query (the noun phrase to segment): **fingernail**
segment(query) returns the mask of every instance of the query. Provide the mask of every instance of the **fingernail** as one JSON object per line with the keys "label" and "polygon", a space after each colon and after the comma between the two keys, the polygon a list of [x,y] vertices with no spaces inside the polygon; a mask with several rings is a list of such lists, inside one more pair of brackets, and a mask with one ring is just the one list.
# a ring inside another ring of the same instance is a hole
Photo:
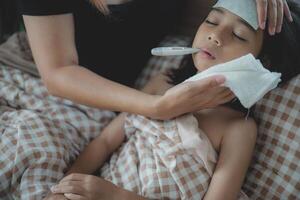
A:
{"label": "fingernail", "polygon": [[269,28],[269,33],[270,35],[274,35],[275,33],[275,28],[271,28],[270,30]]}
{"label": "fingernail", "polygon": [[279,33],[280,33],[282,29],[281,25],[279,28],[277,28],[276,32]]}
{"label": "fingernail", "polygon": [[266,21],[263,21],[262,25],[261,23],[261,29],[264,30],[266,25]]}
{"label": "fingernail", "polygon": [[217,83],[220,84],[224,83],[226,79],[224,78],[226,77],[220,76],[216,78]]}

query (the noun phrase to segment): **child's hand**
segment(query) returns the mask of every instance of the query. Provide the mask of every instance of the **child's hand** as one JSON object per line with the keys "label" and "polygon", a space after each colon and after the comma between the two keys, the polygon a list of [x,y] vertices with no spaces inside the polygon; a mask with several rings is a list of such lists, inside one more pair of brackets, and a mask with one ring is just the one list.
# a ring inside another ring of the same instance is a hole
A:
{"label": "child's hand", "polygon": [[50,194],[45,197],[44,200],[69,200],[62,194],[54,194],[50,192]]}
{"label": "child's hand", "polygon": [[267,19],[268,19],[269,27],[268,26],[269,33],[270,35],[274,35],[276,31],[277,33],[281,32],[284,14],[292,23],[293,20],[290,11],[289,7],[286,0],[256,0],[257,4],[258,15],[260,28],[264,30],[265,28]]}
{"label": "child's hand", "polygon": [[104,199],[110,200],[117,199],[116,195],[120,194],[119,188],[111,183],[100,178],[95,176],[83,174],[71,174],[62,179],[59,184],[51,188],[51,191],[56,194],[64,194],[64,196],[71,200],[96,200],[101,199],[106,200]]}

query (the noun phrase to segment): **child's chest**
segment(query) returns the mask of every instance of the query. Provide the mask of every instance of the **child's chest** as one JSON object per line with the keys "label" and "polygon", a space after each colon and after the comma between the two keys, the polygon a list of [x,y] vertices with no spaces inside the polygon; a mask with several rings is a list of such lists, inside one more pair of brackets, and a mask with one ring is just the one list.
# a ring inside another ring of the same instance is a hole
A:
{"label": "child's chest", "polygon": [[194,113],[194,115],[197,119],[199,128],[206,134],[216,151],[219,152],[222,139],[224,135],[227,131],[229,129],[230,125],[234,120],[239,119],[244,116],[239,112],[235,111],[231,109],[221,107],[218,108],[210,109],[203,110],[196,113]]}

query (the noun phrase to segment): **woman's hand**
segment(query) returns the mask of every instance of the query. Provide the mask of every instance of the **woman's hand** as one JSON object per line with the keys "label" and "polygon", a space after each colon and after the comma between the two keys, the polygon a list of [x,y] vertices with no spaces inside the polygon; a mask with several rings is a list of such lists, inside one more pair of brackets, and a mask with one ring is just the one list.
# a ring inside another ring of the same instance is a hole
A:
{"label": "woman's hand", "polygon": [[258,13],[259,23],[260,28],[264,30],[265,28],[267,19],[268,19],[269,27],[268,26],[269,34],[274,36],[275,32],[277,33],[281,32],[283,21],[284,14],[287,17],[291,23],[293,21],[289,7],[286,0],[256,0]]}
{"label": "woman's hand", "polygon": [[106,200],[121,199],[119,195],[121,195],[122,190],[113,184],[98,177],[90,175],[80,174],[72,174],[67,176],[60,181],[58,185],[52,187],[51,190],[54,194],[63,194],[67,199],[74,200]]}
{"label": "woman's hand", "polygon": [[168,90],[164,95],[159,97],[156,101],[154,106],[154,110],[155,114],[154,118],[159,119],[169,119],[186,113],[198,111],[203,109],[212,108],[217,106],[228,102],[235,97],[233,93],[227,88],[219,86],[225,82],[225,76],[213,76],[202,80],[187,82],[177,85]]}

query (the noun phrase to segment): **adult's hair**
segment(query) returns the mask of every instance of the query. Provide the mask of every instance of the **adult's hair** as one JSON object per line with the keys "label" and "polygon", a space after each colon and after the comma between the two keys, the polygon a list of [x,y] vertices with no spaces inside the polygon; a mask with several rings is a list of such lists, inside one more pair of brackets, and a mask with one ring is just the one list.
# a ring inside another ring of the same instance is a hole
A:
{"label": "adult's hair", "polygon": [[[286,82],[292,78],[300,73],[300,10],[300,3],[295,0],[288,0],[288,2],[291,12],[293,18],[293,22],[289,22],[285,17],[284,19],[281,33],[271,36],[265,31],[263,46],[261,51],[258,57],[263,63],[265,67],[271,71],[278,72],[282,73],[282,80],[281,84]],[[182,61],[181,66],[177,69],[173,69],[167,72],[166,74],[170,79],[169,83],[176,85],[180,83],[191,76],[197,73],[197,71],[193,63],[192,56],[188,55]]]}

